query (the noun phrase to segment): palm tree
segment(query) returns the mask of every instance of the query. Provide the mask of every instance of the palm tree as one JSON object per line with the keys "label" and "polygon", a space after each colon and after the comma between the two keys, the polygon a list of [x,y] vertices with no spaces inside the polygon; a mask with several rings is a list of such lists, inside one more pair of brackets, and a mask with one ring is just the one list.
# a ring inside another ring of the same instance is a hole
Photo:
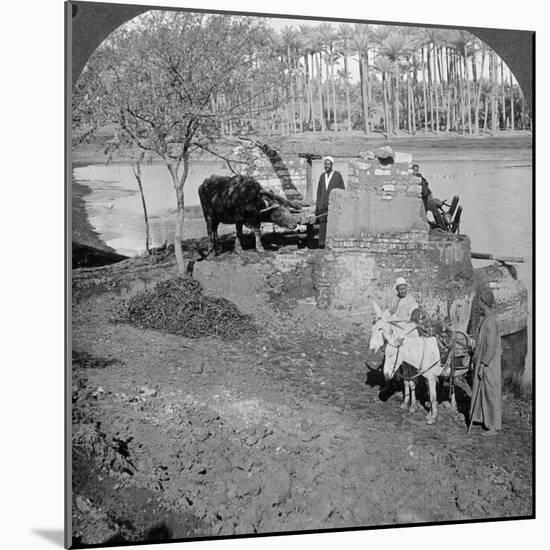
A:
{"label": "palm tree", "polygon": [[388,76],[391,89],[391,76],[395,70],[395,64],[386,55],[378,55],[374,61],[374,67],[381,73],[382,81],[382,96],[384,108],[384,128],[387,135],[391,130],[391,123],[390,112],[388,108],[388,98],[390,94],[388,90]]}
{"label": "palm tree", "polygon": [[318,105],[319,109],[319,116],[321,131],[324,132],[326,128],[325,123],[323,104],[322,75],[322,62],[323,38],[318,27],[314,28],[308,27],[308,44],[312,57],[312,75],[313,73],[313,62],[315,62],[317,87],[319,101]]}
{"label": "palm tree", "polygon": [[472,122],[471,111],[472,107],[471,103],[470,82],[468,67],[468,58],[475,52],[472,40],[472,35],[466,31],[456,31],[456,37],[452,44],[458,54],[462,59],[463,63],[463,79],[466,87],[467,109],[467,117],[469,134],[472,134]]}
{"label": "palm tree", "polygon": [[349,81],[348,58],[351,52],[351,45],[354,35],[352,27],[348,24],[340,24],[337,31],[338,45],[338,52],[343,56],[344,67],[342,73],[346,94],[347,117],[348,121],[348,129],[350,132],[352,128],[351,115],[350,86]]}
{"label": "palm tree", "polygon": [[[480,105],[482,86],[482,80],[484,71],[486,54],[485,49],[485,44],[481,41],[477,41],[478,48],[481,54],[481,64],[480,77],[478,78],[476,73],[474,73],[475,77],[474,84],[474,92],[476,96],[475,102],[474,121],[474,131],[476,135],[479,135],[480,117]],[[476,65],[475,60],[475,54],[472,57],[472,64],[473,68]]]}
{"label": "palm tree", "polygon": [[398,30],[390,33],[381,44],[380,51],[382,55],[387,57],[394,65],[393,77],[395,85],[394,89],[394,93],[391,100],[393,105],[393,109],[394,131],[398,131],[400,127],[400,72],[400,62],[410,55],[413,50],[413,45],[410,39],[402,32]]}
{"label": "palm tree", "polygon": [[330,111],[330,90],[332,90],[332,104],[334,128],[337,132],[336,97],[334,71],[334,53],[336,38],[335,30],[330,23],[323,23],[318,26],[320,36],[323,44],[323,50],[325,54],[325,60],[327,79],[327,111]]}
{"label": "palm tree", "polygon": [[289,74],[289,80],[288,84],[290,91],[290,99],[291,119],[292,127],[295,134],[297,130],[295,117],[296,113],[294,87],[294,82],[295,70],[293,60],[293,53],[298,47],[298,33],[296,29],[287,25],[280,32],[280,37],[282,44],[286,50],[286,58]]}
{"label": "palm tree", "polygon": [[[310,124],[312,129],[314,132],[316,128],[315,119],[312,84],[313,80],[313,59],[315,51],[312,42],[312,38],[311,27],[304,25],[300,25],[299,28],[301,50],[304,56],[305,72],[305,83],[307,91],[308,105],[308,127]],[[311,62],[309,57],[311,54]]]}
{"label": "palm tree", "polygon": [[358,54],[358,59],[360,76],[361,98],[363,121],[363,128],[367,136],[370,132],[369,127],[369,88],[368,55],[369,45],[374,35],[371,25],[355,24],[355,35],[352,41],[352,45],[354,49]]}

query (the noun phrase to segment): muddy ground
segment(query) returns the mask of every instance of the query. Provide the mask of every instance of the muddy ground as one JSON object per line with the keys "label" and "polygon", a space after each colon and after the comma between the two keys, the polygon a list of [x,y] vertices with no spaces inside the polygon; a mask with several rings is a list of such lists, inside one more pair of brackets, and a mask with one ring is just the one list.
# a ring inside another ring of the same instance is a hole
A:
{"label": "muddy ground", "polygon": [[[504,394],[503,432],[496,438],[483,438],[478,426],[467,436],[464,414],[468,406],[468,396],[459,392],[459,412],[446,407],[443,390],[437,423],[427,426],[423,407],[412,413],[401,410],[399,387],[387,388],[379,374],[365,365],[376,366],[381,359],[368,354],[368,335],[351,322],[330,316],[307,301],[250,302],[250,310],[261,329],[257,336],[233,340],[210,338],[190,339],[110,322],[114,305],[121,299],[114,293],[79,298],[73,305],[73,542],[77,545],[195,537],[520,516],[532,515],[532,431],[530,402]],[[426,397],[422,386],[418,398]]]}

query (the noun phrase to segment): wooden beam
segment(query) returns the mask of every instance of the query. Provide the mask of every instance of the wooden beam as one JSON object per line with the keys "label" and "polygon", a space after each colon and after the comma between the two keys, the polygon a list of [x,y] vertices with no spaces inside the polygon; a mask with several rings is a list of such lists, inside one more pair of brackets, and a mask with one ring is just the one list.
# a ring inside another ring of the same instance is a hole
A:
{"label": "wooden beam", "polygon": [[501,262],[506,263],[524,263],[524,257],[507,256],[495,255],[487,253],[475,252],[471,252],[471,259],[477,259],[492,260]]}

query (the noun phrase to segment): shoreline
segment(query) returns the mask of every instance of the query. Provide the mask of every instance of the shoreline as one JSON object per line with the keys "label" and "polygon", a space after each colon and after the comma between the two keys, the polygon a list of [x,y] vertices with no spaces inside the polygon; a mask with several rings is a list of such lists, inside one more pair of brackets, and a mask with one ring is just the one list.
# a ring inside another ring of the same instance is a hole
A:
{"label": "shoreline", "polygon": [[[316,132],[274,137],[258,136],[280,151],[284,156],[293,155],[306,151],[315,151],[322,155],[329,154],[337,158],[358,157],[360,152],[388,143],[398,150],[425,150],[428,155],[446,151],[464,151],[465,155],[478,156],[485,151],[502,150],[503,154],[518,149],[527,150],[532,148],[532,133],[527,131],[502,131],[496,136],[464,136],[452,133],[436,135],[420,133],[414,136],[406,135],[393,136],[385,142],[383,133],[367,136],[362,131]],[[91,246],[112,253],[117,252],[104,242],[89,221],[86,210],[84,197],[91,192],[91,188],[84,183],[72,180],[72,240],[77,243]],[[106,163],[105,143],[112,136],[104,130],[93,142],[81,145],[72,150],[72,168]],[[120,156],[113,159],[111,165],[128,164],[129,158]],[[202,155],[197,161],[216,160],[213,155]],[[163,162],[154,159],[154,165]],[[225,146],[218,151],[229,148]]]}
{"label": "shoreline", "polygon": [[[412,135],[404,133],[386,138],[385,134],[377,132],[367,136],[361,131],[328,132],[310,132],[285,136],[275,136],[259,135],[255,136],[258,140],[263,141],[276,149],[283,155],[297,155],[302,152],[313,151],[322,155],[330,154],[335,157],[358,157],[360,152],[386,145],[408,149],[446,150],[453,149],[462,149],[466,151],[498,149],[532,149],[532,131],[502,131],[495,135],[468,136],[450,132],[443,132],[439,134],[426,134],[422,132]],[[103,133],[90,143],[82,144],[72,150],[72,160],[73,168],[94,164],[106,164],[105,145],[112,135]],[[235,144],[218,145],[215,152],[228,154]],[[119,156],[112,159],[111,164],[128,164],[128,156]],[[201,159],[218,160],[215,156],[205,153],[200,156]],[[163,162],[154,158],[153,163]]]}
{"label": "shoreline", "polygon": [[111,253],[117,253],[114,249],[108,246],[100,237],[98,233],[90,223],[86,210],[84,197],[91,193],[91,188],[84,184],[77,182],[72,178],[71,196],[72,210],[72,242],[93,247]]}

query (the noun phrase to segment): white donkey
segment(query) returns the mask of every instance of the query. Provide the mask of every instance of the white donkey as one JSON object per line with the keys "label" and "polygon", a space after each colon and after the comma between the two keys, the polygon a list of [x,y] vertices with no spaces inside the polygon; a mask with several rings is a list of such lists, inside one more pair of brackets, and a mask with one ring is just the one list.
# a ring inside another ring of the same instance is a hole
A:
{"label": "white donkey", "polygon": [[[425,378],[429,387],[430,405],[430,410],[426,418],[428,424],[433,424],[437,416],[437,406],[436,383],[443,370],[440,359],[439,349],[435,337],[420,337],[414,323],[392,322],[389,310],[382,311],[378,305],[374,303],[376,318],[373,327],[369,346],[370,350],[376,352],[386,344],[383,370],[386,381],[392,379],[403,361],[418,371],[415,377],[421,376]],[[414,411],[416,407],[415,385],[414,378],[404,381],[404,398],[401,407]]]}

